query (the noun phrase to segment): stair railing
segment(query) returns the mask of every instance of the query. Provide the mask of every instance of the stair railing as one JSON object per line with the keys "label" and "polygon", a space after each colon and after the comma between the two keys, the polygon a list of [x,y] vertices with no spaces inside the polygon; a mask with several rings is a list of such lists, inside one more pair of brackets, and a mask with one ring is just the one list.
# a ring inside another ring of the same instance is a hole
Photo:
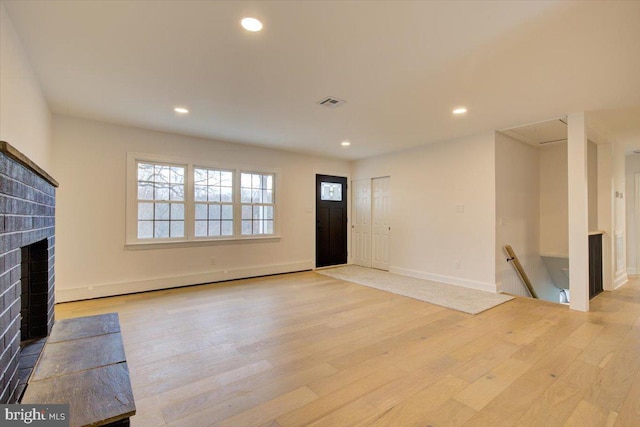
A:
{"label": "stair railing", "polygon": [[529,292],[532,298],[538,298],[537,294],[534,289],[524,269],[517,256],[510,245],[505,245],[504,249],[508,256],[507,262],[511,262],[518,274],[521,280]]}

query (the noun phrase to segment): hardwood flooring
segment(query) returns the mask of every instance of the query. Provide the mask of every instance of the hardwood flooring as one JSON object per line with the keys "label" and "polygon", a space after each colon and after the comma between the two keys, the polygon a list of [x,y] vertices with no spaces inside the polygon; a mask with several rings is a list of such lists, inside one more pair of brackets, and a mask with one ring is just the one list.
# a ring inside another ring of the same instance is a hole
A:
{"label": "hardwood flooring", "polygon": [[615,292],[605,292],[592,300],[590,313],[572,312],[565,306],[520,297],[475,316],[389,293],[307,272],[56,305],[57,319],[118,311],[137,408],[132,426],[255,426],[259,427],[332,426],[640,426],[640,281],[635,279]]}

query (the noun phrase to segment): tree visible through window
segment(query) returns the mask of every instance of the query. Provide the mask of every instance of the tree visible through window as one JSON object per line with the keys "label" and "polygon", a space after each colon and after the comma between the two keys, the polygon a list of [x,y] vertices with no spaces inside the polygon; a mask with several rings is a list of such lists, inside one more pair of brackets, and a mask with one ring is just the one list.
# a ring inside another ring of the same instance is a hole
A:
{"label": "tree visible through window", "polygon": [[251,235],[274,234],[274,174],[246,173],[242,172],[241,175],[241,185],[242,235]]}
{"label": "tree visible through window", "polygon": [[210,236],[233,236],[233,172],[229,171],[199,168],[194,168],[194,189],[195,211],[195,237]]}
{"label": "tree visible through window", "polygon": [[222,168],[214,166],[198,165],[191,162],[151,155],[138,155],[130,153],[128,159],[127,204],[127,231],[126,238],[128,244],[146,243],[183,242],[209,240],[243,239],[252,237],[276,236],[276,172],[249,172],[236,168]]}
{"label": "tree visible through window", "polygon": [[183,238],[185,234],[184,202],[185,198],[184,186],[185,166],[144,163],[140,162],[137,166],[137,200],[138,221],[137,234],[138,239],[163,238]]}

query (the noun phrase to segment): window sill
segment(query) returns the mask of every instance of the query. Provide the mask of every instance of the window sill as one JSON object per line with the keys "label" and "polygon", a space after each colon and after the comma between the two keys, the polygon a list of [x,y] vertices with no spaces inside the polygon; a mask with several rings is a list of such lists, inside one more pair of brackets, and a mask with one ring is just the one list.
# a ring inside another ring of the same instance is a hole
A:
{"label": "window sill", "polygon": [[144,242],[126,243],[124,247],[128,250],[141,250],[158,249],[179,248],[194,247],[209,246],[256,243],[262,243],[279,242],[282,237],[275,235],[271,235],[267,236],[235,237],[232,238],[212,239],[183,240],[154,242]]}

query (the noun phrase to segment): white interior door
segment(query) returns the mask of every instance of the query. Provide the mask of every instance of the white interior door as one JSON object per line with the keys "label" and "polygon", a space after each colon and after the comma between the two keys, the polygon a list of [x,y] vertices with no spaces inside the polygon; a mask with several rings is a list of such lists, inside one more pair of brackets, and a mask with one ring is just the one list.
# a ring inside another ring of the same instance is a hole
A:
{"label": "white interior door", "polygon": [[352,181],[352,258],[354,264],[366,267],[371,267],[371,243],[372,239],[371,234],[371,179]]}
{"label": "white interior door", "polygon": [[383,177],[371,179],[372,199],[371,221],[372,227],[372,250],[372,259],[371,266],[378,269],[389,270],[389,248],[390,226],[390,210],[391,206],[390,193],[390,177]]}
{"label": "white interior door", "polygon": [[[635,230],[636,240],[636,254],[635,270],[634,274],[640,274],[640,226],[638,226],[640,223],[640,173],[636,173],[635,176],[635,219],[636,226]],[[613,274],[614,279],[619,272],[623,269],[624,265],[623,248],[618,249],[618,232],[616,231],[613,244],[615,247],[615,271]]]}

